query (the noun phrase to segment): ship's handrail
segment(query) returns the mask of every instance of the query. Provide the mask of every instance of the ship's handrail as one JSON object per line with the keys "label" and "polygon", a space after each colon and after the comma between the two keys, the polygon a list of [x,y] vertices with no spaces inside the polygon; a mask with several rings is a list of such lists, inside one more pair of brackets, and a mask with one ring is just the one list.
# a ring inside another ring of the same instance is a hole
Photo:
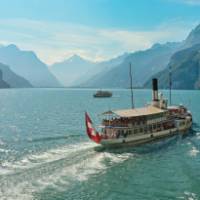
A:
{"label": "ship's handrail", "polygon": [[161,128],[155,127],[157,128],[153,130],[147,129],[140,132],[140,131],[136,133],[131,132],[127,132],[132,130],[131,128],[127,129],[124,129],[125,132],[122,133],[118,132],[102,133],[100,133],[101,137],[106,140],[106,139],[110,139],[123,138],[130,137],[132,135],[140,135],[151,134],[156,133],[161,131],[172,130],[176,129],[176,126],[171,126],[173,127],[165,127]]}
{"label": "ship's handrail", "polygon": [[104,125],[100,125],[97,127],[102,128],[110,128],[121,129],[119,128],[124,129],[141,128],[144,127],[151,125],[155,125],[162,124],[168,122],[174,122],[174,118],[170,118],[170,119],[162,121],[149,124],[137,125],[133,125],[132,127],[128,126],[118,126]]}

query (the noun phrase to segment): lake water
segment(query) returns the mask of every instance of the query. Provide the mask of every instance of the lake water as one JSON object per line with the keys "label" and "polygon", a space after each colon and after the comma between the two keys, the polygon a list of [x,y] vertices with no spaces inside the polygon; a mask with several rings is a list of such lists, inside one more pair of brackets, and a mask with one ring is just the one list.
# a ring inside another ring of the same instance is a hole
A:
{"label": "lake water", "polygon": [[[0,90],[0,200],[8,199],[23,200],[35,199],[38,200],[80,200],[153,200],[182,199],[195,200],[200,199],[200,98],[200,91],[173,91],[173,102],[185,104],[190,109],[193,114],[194,122],[193,128],[187,137],[183,138],[179,137],[169,139],[135,148],[122,149],[114,151],[109,151],[99,150],[96,144],[92,143],[86,136],[85,132],[84,117],[84,112],[87,110],[96,124],[100,122],[98,114],[109,109],[130,108],[130,92],[127,90],[113,90],[114,97],[106,99],[94,99],[92,96],[95,90],[61,89],[11,89],[9,90]],[[134,93],[136,106],[141,106],[151,100],[151,90],[136,90]],[[166,90],[164,94],[168,94]]]}

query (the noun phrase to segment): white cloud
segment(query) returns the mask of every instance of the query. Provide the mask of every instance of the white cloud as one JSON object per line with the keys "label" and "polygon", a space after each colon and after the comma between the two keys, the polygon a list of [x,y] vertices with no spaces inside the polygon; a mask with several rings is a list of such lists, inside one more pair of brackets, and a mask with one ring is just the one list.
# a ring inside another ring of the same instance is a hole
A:
{"label": "white cloud", "polygon": [[122,53],[129,51],[141,50],[150,47],[154,42],[179,41],[185,38],[189,31],[193,26],[193,24],[186,26],[185,23],[181,23],[176,21],[160,25],[152,30],[143,31],[112,29],[103,29],[84,26],[76,24],[72,24],[56,22],[37,21],[22,19],[8,19],[6,20],[0,20],[0,43],[6,44],[13,43],[23,49],[35,51],[42,60],[48,63],[52,63],[70,56],[73,54],[78,54],[86,58],[93,60],[98,60],[107,59]]}

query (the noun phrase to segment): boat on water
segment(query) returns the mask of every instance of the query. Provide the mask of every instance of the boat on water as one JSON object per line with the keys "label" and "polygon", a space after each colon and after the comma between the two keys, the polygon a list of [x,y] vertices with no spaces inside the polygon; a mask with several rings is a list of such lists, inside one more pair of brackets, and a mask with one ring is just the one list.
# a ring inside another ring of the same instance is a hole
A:
{"label": "boat on water", "polygon": [[106,112],[102,113],[103,117],[102,124],[98,127],[102,130],[99,133],[94,127],[91,119],[87,113],[85,113],[86,130],[88,135],[91,140],[106,147],[126,146],[131,145],[133,146],[150,142],[159,139],[169,137],[180,134],[186,134],[192,125],[192,115],[185,106],[181,105],[175,106],[168,106],[168,102],[162,94],[158,95],[158,83],[157,79],[152,79],[152,87],[153,91],[152,98],[152,102],[144,107],[140,108],[135,108],[120,110],[110,110]]}
{"label": "boat on water", "polygon": [[112,92],[108,91],[98,90],[93,96],[93,97],[98,98],[112,97]]}

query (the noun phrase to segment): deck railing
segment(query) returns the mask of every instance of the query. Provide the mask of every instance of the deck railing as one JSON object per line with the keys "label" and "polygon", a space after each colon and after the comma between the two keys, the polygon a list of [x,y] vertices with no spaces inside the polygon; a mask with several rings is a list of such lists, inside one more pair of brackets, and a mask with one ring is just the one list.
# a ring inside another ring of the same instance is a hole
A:
{"label": "deck railing", "polygon": [[125,138],[130,135],[148,134],[149,134],[157,132],[163,131],[174,128],[176,127],[174,121],[172,120],[167,120],[161,123],[155,123],[150,125],[136,126],[135,126],[131,128],[127,126],[106,126],[103,128],[103,132],[102,135],[104,139],[108,139],[115,138],[123,137]]}

